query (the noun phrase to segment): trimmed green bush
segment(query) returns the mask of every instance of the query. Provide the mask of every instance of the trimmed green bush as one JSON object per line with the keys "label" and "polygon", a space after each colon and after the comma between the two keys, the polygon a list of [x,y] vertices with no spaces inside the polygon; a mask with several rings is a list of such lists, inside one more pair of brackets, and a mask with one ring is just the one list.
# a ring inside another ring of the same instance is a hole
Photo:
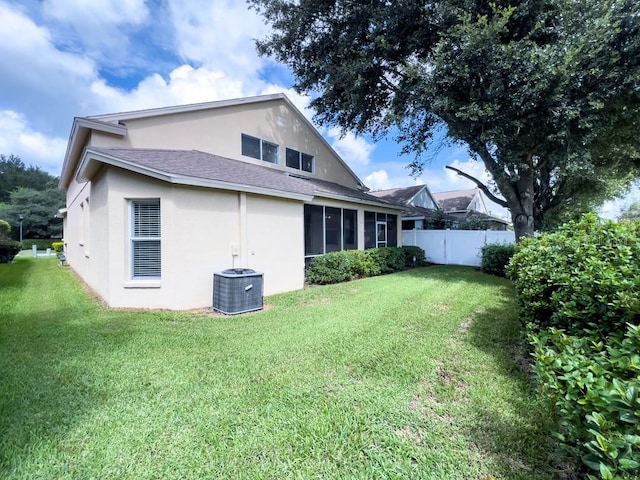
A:
{"label": "trimmed green bush", "polygon": [[595,330],[603,337],[626,329],[626,323],[637,323],[640,319],[640,240],[632,228],[610,221],[600,222],[594,214],[586,214],[580,221],[567,223],[557,231],[522,240],[510,264],[509,273],[514,282],[521,307],[524,321],[531,323],[538,329],[556,327],[570,334],[590,333]]}
{"label": "trimmed green bush", "polygon": [[515,252],[515,245],[495,244],[489,244],[482,247],[481,252],[481,263],[480,268],[482,272],[502,277],[506,277],[506,270],[509,263]]}
{"label": "trimmed green bush", "polygon": [[348,250],[344,252],[349,259],[352,277],[356,278],[380,275],[381,271],[380,265],[376,263],[370,253],[372,250]]}
{"label": "trimmed green bush", "polygon": [[345,252],[332,252],[322,255],[313,258],[309,267],[306,272],[306,278],[307,282],[315,284],[329,284],[342,282],[351,278],[351,267],[349,259]]}
{"label": "trimmed green bush", "polygon": [[631,479],[640,477],[640,334],[636,325],[640,322],[640,244],[637,227],[608,221],[600,222],[594,214],[586,214],[581,220],[567,223],[555,232],[521,240],[507,270],[513,280],[534,351],[535,369],[541,396],[552,401],[557,415],[556,436],[563,441],[569,452],[581,460],[592,473],[586,476],[591,479]]}
{"label": "trimmed green bush", "polygon": [[381,273],[391,273],[395,271],[403,269],[405,265],[405,254],[401,247],[382,247],[380,248],[367,250],[379,267],[380,267]]}
{"label": "trimmed green bush", "polygon": [[[570,454],[581,459],[586,467],[604,479],[637,479],[640,475],[640,331],[637,326],[629,325],[623,338],[619,335],[611,336],[606,343],[589,337],[568,336],[556,328],[529,336],[534,347],[535,367],[541,398],[550,401],[558,414],[558,425],[555,435],[564,443]],[[590,474],[588,478],[598,478]]]}
{"label": "trimmed green bush", "polygon": [[2,240],[7,239],[11,230],[11,226],[10,225],[7,221],[3,220],[0,219],[0,240]]}
{"label": "trimmed green bush", "polygon": [[[408,247],[408,251],[401,247],[381,247],[383,248],[368,249],[363,251],[352,250],[333,252],[313,258],[306,272],[306,282],[316,284],[330,284],[358,278],[373,276],[385,273],[390,273],[401,270],[408,266],[413,266],[413,255],[416,254],[416,266],[422,265],[424,261],[424,251],[416,247]],[[411,262],[409,265],[407,251],[411,253]]]}
{"label": "trimmed green bush", "polygon": [[19,242],[11,240],[0,240],[0,263],[8,263],[12,262],[16,255],[20,252],[21,248],[21,244]]}
{"label": "trimmed green bush", "polygon": [[32,245],[36,245],[37,250],[45,250],[52,247],[52,242],[59,242],[61,239],[51,239],[40,238],[36,239],[23,239],[22,246],[23,244],[23,248],[28,250],[32,248]]}
{"label": "trimmed green bush", "polygon": [[405,267],[409,267],[420,266],[424,265],[426,261],[425,251],[421,248],[417,246],[401,246],[402,249],[405,255]]}

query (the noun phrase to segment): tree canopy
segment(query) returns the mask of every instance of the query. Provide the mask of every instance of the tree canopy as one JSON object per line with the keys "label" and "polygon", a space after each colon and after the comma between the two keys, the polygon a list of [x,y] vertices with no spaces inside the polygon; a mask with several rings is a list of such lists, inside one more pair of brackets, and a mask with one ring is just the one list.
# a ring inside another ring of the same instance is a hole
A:
{"label": "tree canopy", "polygon": [[620,220],[631,220],[640,221],[640,201],[634,201],[622,212],[620,216]]}
{"label": "tree canopy", "polygon": [[11,236],[17,239],[19,235],[20,217],[22,216],[22,230],[23,238],[56,238],[62,236],[62,220],[55,217],[58,210],[65,205],[65,195],[63,191],[57,188],[57,178],[50,175],[36,167],[32,166],[27,167],[19,157],[12,155],[7,156],[0,154],[0,217],[11,225]]}
{"label": "tree canopy", "polygon": [[7,156],[0,154],[0,203],[9,201],[11,192],[19,187],[29,188],[37,190],[43,190],[57,187],[57,178],[50,175],[36,166],[26,166],[20,157],[11,154]]}
{"label": "tree canopy", "polygon": [[256,43],[261,54],[271,56],[292,68],[296,90],[314,95],[312,105],[321,124],[338,124],[342,129],[381,136],[396,128],[405,152],[417,154],[410,167],[419,173],[424,165],[423,153],[434,142],[434,132],[444,127],[449,141],[467,145],[472,156],[483,161],[495,184],[486,186],[474,179],[491,199],[510,209],[517,238],[542,228],[548,219],[561,219],[623,192],[640,171],[640,8],[636,0],[521,0],[486,2],[463,0],[419,0],[354,2],[347,0],[249,0],[272,27],[272,34]]}

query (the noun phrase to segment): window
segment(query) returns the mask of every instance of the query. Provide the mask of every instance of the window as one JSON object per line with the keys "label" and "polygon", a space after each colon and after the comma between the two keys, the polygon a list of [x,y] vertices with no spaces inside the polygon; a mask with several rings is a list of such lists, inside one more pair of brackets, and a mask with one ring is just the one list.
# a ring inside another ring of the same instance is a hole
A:
{"label": "window", "polygon": [[242,147],[242,155],[276,164],[278,163],[278,153],[279,149],[278,145],[261,139],[244,134],[241,135]]}
{"label": "window", "polygon": [[293,149],[287,148],[286,151],[286,166],[292,168],[305,171],[310,173],[314,173],[314,156],[304,153],[298,151]]}
{"label": "window", "polygon": [[365,211],[365,248],[387,247],[385,246],[393,247],[397,246],[397,215],[371,212]]}
{"label": "window", "polygon": [[131,278],[136,279],[159,279],[161,275],[161,232],[160,199],[150,199],[146,200],[134,200],[130,201],[131,214],[130,236],[131,244]]}
{"label": "window", "polygon": [[304,205],[305,255],[308,258],[330,252],[357,248],[357,211],[353,210],[315,205]]}

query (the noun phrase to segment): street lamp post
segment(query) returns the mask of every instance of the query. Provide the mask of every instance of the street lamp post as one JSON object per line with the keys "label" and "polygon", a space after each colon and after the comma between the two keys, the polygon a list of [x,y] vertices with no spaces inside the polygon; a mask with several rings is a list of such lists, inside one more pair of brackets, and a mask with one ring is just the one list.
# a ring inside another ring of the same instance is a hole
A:
{"label": "street lamp post", "polygon": [[20,229],[20,234],[19,232],[20,239],[20,243],[22,243],[23,237],[23,225],[24,215],[19,215]]}

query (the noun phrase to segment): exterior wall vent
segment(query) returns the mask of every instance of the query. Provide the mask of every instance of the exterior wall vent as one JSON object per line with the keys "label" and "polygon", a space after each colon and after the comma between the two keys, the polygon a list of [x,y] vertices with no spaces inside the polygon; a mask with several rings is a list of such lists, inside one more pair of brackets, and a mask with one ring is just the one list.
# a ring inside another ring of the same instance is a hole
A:
{"label": "exterior wall vent", "polygon": [[229,315],[238,314],[263,309],[263,275],[251,269],[235,268],[214,273],[213,280],[213,309]]}

